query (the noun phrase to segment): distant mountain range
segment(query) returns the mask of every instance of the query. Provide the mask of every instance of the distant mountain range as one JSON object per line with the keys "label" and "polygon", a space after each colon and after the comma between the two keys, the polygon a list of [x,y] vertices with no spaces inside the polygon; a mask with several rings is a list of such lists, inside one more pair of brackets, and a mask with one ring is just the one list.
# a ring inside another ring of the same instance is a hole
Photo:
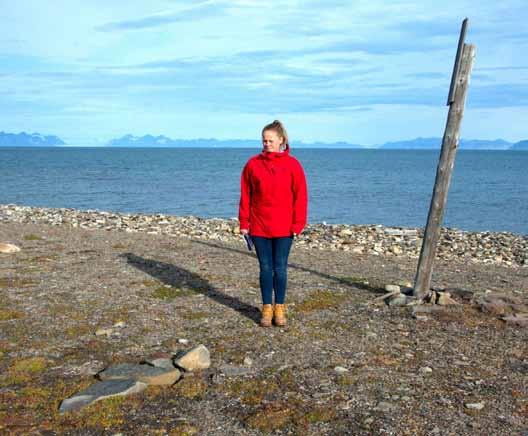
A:
{"label": "distant mountain range", "polygon": [[511,149],[514,150],[528,150],[528,140],[522,140],[524,141],[520,141],[512,145]]}
{"label": "distant mountain range", "polygon": [[[261,145],[259,140],[234,140],[200,139],[187,140],[179,139],[172,139],[165,136],[157,136],[147,135],[140,137],[134,136],[130,134],[110,141],[106,145],[112,147],[216,147],[220,148],[229,147],[252,147],[257,148]],[[366,146],[344,142],[329,143],[317,142],[313,143],[293,142],[294,148],[347,148],[366,149],[370,148],[387,149],[439,149],[442,142],[442,138],[415,138],[417,139],[394,142],[388,142],[384,144],[375,146]],[[493,140],[468,140],[462,139],[460,145],[460,149],[475,150],[528,150],[528,140],[521,141],[517,143],[511,143],[501,139]]]}
{"label": "distant mountain range", "polygon": [[2,132],[0,132],[0,146],[17,146],[21,147],[28,146],[32,147],[39,146],[61,146],[66,144],[59,137],[51,135],[47,135],[45,136],[38,133],[29,134],[24,132],[17,134]]}
{"label": "distant mountain range", "polygon": [[[461,139],[459,149],[484,150],[502,150],[517,149],[518,144],[524,142],[528,143],[528,141],[523,141],[513,144],[501,139],[491,140],[471,140]],[[415,138],[417,139],[394,142],[389,142],[384,144],[379,148],[386,149],[439,149],[442,142],[442,138]]]}
{"label": "distant mountain range", "polygon": [[[158,136],[147,135],[138,137],[129,134],[119,138],[109,141],[106,145],[110,147],[189,147],[212,148],[257,148],[261,146],[261,140],[243,140],[239,139],[227,140],[220,140],[212,138],[206,139],[172,139],[162,135]],[[305,148],[366,148],[360,145],[343,142],[329,143],[315,142],[317,143],[310,143],[296,142],[294,147]]]}
{"label": "distant mountain range", "polygon": [[[158,136],[146,135],[140,137],[128,134],[120,138],[113,139],[106,143],[105,147],[172,147],[217,148],[257,148],[261,147],[261,142],[255,139],[247,140],[236,139],[232,140],[221,140],[212,138],[206,139],[172,139],[162,135]],[[389,142],[374,146],[367,146],[342,142],[328,143],[318,142],[312,143],[296,142],[292,143],[294,148],[323,148],[346,149],[422,149],[440,149],[442,138],[417,138],[412,140]],[[0,146],[34,147],[47,146],[62,146],[67,145],[63,140],[56,136],[50,135],[45,136],[38,133],[30,134],[23,132],[17,134],[0,132]],[[501,139],[491,140],[471,140],[461,139],[460,149],[473,150],[528,150],[528,140],[511,143]]]}

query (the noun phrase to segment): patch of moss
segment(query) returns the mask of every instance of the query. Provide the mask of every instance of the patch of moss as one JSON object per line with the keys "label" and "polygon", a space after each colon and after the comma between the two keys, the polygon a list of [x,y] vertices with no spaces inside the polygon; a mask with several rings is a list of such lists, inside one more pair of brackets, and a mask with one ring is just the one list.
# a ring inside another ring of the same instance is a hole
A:
{"label": "patch of moss", "polygon": [[309,297],[300,303],[295,306],[297,312],[312,312],[312,311],[336,308],[342,303],[345,298],[344,294],[333,291],[327,290],[318,290],[311,293]]}
{"label": "patch of moss", "polygon": [[318,406],[314,407],[301,417],[299,421],[305,421],[311,424],[322,422],[327,422],[331,421],[336,417],[336,413],[335,409],[329,406]]}
{"label": "patch of moss", "polygon": [[34,282],[27,279],[24,279],[15,277],[9,278],[11,277],[4,277],[0,278],[0,289],[3,288],[21,288],[33,286],[36,284]]}
{"label": "patch of moss", "polygon": [[0,376],[0,387],[23,384],[27,383],[32,379],[34,375],[38,374],[44,371],[47,365],[46,359],[39,357],[16,360],[11,364],[6,373]]}
{"label": "patch of moss", "polygon": [[293,413],[292,409],[284,405],[282,406],[269,406],[264,408],[249,416],[245,422],[250,428],[257,429],[265,433],[269,433],[274,431],[280,429],[290,423]]}
{"label": "patch of moss", "polygon": [[117,243],[112,246],[113,249],[124,249],[128,248],[128,245],[120,243]]}
{"label": "patch of moss", "polygon": [[278,383],[282,390],[294,390],[297,385],[298,376],[296,376],[296,372],[294,368],[286,368],[278,373],[277,379]]}
{"label": "patch of moss", "polygon": [[205,318],[209,316],[209,315],[207,312],[199,311],[196,312],[187,312],[183,314],[183,318],[187,320],[197,320]]}
{"label": "patch of moss", "polygon": [[205,381],[196,377],[185,377],[178,382],[174,387],[175,392],[179,396],[190,399],[200,399],[204,398],[207,390],[207,385]]}
{"label": "patch of moss", "polygon": [[274,380],[252,379],[250,380],[233,380],[221,386],[221,387],[228,396],[240,398],[241,402],[248,405],[258,405],[268,396],[278,391],[278,385]]}
{"label": "patch of moss", "polygon": [[22,372],[30,374],[36,374],[44,371],[47,365],[46,359],[39,357],[35,357],[33,358],[23,359],[15,362],[12,366],[10,370],[14,372]]}
{"label": "patch of moss", "polygon": [[164,300],[171,300],[179,297],[183,297],[192,295],[196,292],[190,289],[180,288],[176,288],[169,286],[166,285],[159,287],[152,292],[152,297]]}
{"label": "patch of moss", "polygon": [[196,427],[190,424],[186,423],[181,423],[172,428],[169,433],[169,436],[193,436],[198,434],[200,430]]}
{"label": "patch of moss", "polygon": [[94,427],[102,429],[107,429],[122,426],[125,422],[125,415],[122,406],[127,399],[123,396],[117,396],[99,401],[82,410],[80,420],[83,425],[82,426]]}
{"label": "patch of moss", "polygon": [[354,385],[358,382],[359,378],[355,375],[351,374],[344,373],[346,374],[341,374],[336,377],[336,383],[340,386],[346,387]]}
{"label": "patch of moss", "polygon": [[15,319],[19,319],[24,317],[24,313],[19,311],[2,307],[0,307],[0,321],[6,321]]}
{"label": "patch of moss", "polygon": [[65,328],[64,332],[67,337],[72,339],[92,333],[93,329],[90,325],[86,324],[82,324],[80,325],[76,325]]}
{"label": "patch of moss", "polygon": [[42,237],[34,234],[29,234],[24,236],[24,240],[28,241],[41,240],[42,240]]}
{"label": "patch of moss", "polygon": [[19,399],[24,403],[24,407],[34,409],[42,409],[46,408],[51,397],[51,391],[48,389],[40,387],[24,387],[19,391],[18,395]]}

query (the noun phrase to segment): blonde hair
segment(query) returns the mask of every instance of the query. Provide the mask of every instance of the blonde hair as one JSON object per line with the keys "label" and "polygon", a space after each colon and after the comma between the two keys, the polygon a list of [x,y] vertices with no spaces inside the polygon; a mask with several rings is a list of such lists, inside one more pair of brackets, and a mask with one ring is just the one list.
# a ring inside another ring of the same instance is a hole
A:
{"label": "blonde hair", "polygon": [[265,131],[271,131],[269,130],[276,132],[279,136],[283,138],[283,142],[280,147],[280,150],[283,151],[287,148],[289,147],[289,141],[287,132],[285,128],[282,123],[278,120],[275,120],[271,123],[266,125],[262,130],[262,135],[263,135]]}

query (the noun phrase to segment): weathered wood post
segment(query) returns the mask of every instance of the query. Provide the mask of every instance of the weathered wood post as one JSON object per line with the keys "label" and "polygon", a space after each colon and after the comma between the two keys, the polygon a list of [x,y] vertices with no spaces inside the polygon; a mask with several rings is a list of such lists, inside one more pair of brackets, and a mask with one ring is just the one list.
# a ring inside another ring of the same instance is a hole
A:
{"label": "weathered wood post", "polygon": [[435,183],[425,231],[415,280],[414,295],[419,298],[424,298],[430,289],[432,271],[437,245],[439,240],[444,211],[457,149],[459,142],[459,133],[464,110],[467,91],[475,53],[475,46],[464,43],[468,20],[466,17],[462,25],[447,105],[450,106],[438,164]]}

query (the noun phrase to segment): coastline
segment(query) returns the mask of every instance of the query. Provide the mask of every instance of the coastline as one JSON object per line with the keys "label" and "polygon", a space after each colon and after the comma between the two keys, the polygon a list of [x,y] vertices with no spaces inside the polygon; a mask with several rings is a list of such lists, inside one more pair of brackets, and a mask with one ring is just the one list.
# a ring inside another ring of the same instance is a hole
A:
{"label": "coastline", "polygon": [[[45,224],[85,229],[100,229],[133,233],[140,232],[155,235],[161,235],[222,242],[236,242],[240,240],[237,219],[203,218],[192,216],[177,216],[162,214],[151,215],[122,213],[94,210],[82,210],[67,208],[46,208],[6,204],[0,204],[0,223],[5,222]],[[296,248],[311,250],[324,250],[348,252],[359,255],[363,254],[401,258],[418,259],[423,236],[423,228],[388,227],[381,225],[309,224],[295,242]],[[528,236],[505,232],[472,232],[449,228],[442,228],[436,258],[443,260],[455,260],[479,264],[493,264],[515,268],[528,266]]]}

